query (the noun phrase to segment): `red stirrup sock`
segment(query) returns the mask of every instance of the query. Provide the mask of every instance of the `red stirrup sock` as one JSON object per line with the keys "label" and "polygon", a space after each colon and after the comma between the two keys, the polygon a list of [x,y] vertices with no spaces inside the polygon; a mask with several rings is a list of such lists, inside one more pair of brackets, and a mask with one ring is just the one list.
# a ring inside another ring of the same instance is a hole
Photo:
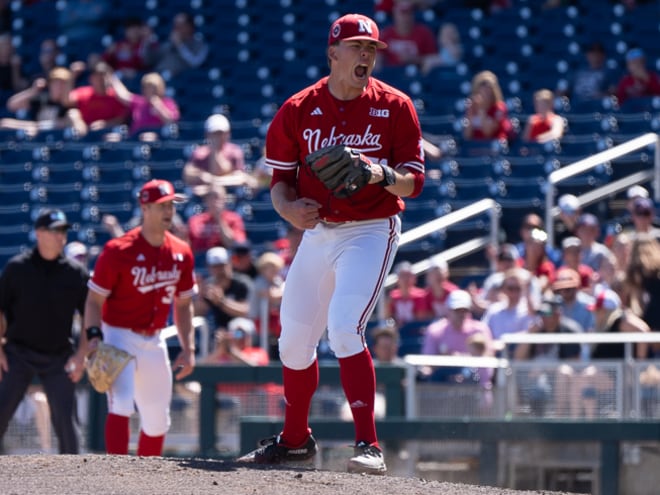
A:
{"label": "red stirrup sock", "polygon": [[318,361],[315,362],[305,370],[293,370],[283,365],[283,380],[285,399],[285,417],[282,437],[288,446],[295,447],[302,445],[307,439],[310,433],[308,419],[312,397],[318,386],[319,376]]}
{"label": "red stirrup sock", "polygon": [[127,455],[129,446],[130,432],[129,417],[117,415],[112,413],[108,413],[105,426],[105,435],[106,451],[108,454]]}
{"label": "red stirrup sock", "polygon": [[376,382],[373,362],[369,352],[366,348],[362,353],[345,358],[338,359],[340,368],[340,379],[354,419],[356,443],[362,441],[374,446],[379,447],[376,434],[374,409]]}
{"label": "red stirrup sock", "polygon": [[161,456],[162,454],[163,447],[165,435],[155,436],[149,436],[144,433],[144,431],[140,431],[138,442],[137,453],[138,456]]}

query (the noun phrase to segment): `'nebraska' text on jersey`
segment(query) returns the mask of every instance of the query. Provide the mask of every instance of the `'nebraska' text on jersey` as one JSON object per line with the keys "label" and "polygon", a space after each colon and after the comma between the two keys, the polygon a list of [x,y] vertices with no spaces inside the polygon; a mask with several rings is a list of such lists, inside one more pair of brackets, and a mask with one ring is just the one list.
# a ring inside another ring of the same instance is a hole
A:
{"label": "'nebraska' text on jersey", "polygon": [[364,220],[391,216],[403,210],[404,204],[400,198],[386,191],[379,185],[369,185],[349,198],[343,199],[335,198],[314,175],[303,160],[309,153],[330,145],[344,144],[359,151],[373,162],[388,165],[395,169],[405,168],[424,174],[424,164],[420,125],[413,103],[404,93],[374,78],[370,78],[368,85],[360,96],[351,100],[338,100],[329,92],[327,77],[288,99],[278,111],[269,127],[266,144],[266,165],[284,171],[297,171],[297,196],[314,199],[321,204],[320,217],[332,221]]}
{"label": "'nebraska' text on jersey", "polygon": [[166,231],[163,245],[156,247],[148,243],[141,234],[141,226],[107,243],[95,263],[93,276],[88,285],[91,290],[107,297],[103,309],[103,321],[114,326],[155,331],[166,326],[170,307],[175,297],[191,297],[195,290],[193,255],[188,244]]}

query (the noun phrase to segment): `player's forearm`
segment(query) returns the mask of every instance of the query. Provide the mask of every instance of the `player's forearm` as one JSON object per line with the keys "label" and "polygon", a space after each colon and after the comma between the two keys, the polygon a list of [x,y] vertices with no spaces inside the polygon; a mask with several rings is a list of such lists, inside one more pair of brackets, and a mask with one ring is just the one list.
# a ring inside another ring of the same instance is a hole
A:
{"label": "player's forearm", "polygon": [[295,189],[285,182],[281,181],[276,183],[271,189],[271,200],[274,208],[281,217],[287,219],[287,204],[293,202],[297,199]]}

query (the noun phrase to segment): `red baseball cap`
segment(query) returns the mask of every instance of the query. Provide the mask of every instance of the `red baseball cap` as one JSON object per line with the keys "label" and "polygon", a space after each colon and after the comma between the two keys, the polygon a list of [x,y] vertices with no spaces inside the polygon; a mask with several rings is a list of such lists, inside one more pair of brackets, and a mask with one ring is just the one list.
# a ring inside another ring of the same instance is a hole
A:
{"label": "red baseball cap", "polygon": [[328,46],[336,42],[343,40],[347,41],[352,40],[361,40],[374,41],[377,47],[381,49],[387,48],[387,44],[379,39],[379,30],[375,21],[368,17],[360,14],[347,14],[334,21],[330,28],[328,42]]}
{"label": "red baseball cap", "polygon": [[185,202],[187,199],[186,195],[175,193],[174,186],[170,182],[165,180],[153,179],[142,186],[139,195],[139,200],[140,204],[157,203],[161,203],[169,201],[173,201],[177,203]]}

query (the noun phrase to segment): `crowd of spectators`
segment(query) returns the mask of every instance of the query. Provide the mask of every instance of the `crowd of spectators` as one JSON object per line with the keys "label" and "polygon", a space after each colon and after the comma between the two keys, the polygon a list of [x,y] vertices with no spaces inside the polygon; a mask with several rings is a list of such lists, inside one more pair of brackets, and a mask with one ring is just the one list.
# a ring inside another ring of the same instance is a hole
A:
{"label": "crowd of spectators", "polygon": [[[398,329],[415,322],[426,327],[421,353],[493,356],[499,351],[494,343],[504,334],[518,332],[660,331],[658,272],[660,263],[654,204],[645,189],[637,187],[628,190],[628,213],[621,233],[606,241],[599,217],[582,210],[576,197],[567,195],[559,199],[560,216],[556,227],[546,226],[538,215],[530,214],[522,220],[518,244],[504,244],[486,253],[492,269],[487,278],[463,290],[453,281],[447,262],[434,262],[420,283],[411,263],[405,260],[396,265],[397,287],[386,292],[386,315],[397,326],[372,334],[374,352],[386,356],[379,359],[394,361],[400,338]],[[45,38],[38,48],[39,69],[27,75],[12,43],[9,2],[0,2],[0,94],[11,117],[0,119],[0,128],[35,134],[46,129],[74,128],[79,135],[127,126],[130,139],[154,139],[154,130],[185,118],[175,98],[168,96],[166,82],[190,69],[202,67],[211,49],[196,30],[192,14],[183,11],[174,16],[168,39],[160,41],[143,18],[127,17],[109,45],[101,42],[110,32],[107,1],[69,0],[58,21],[68,52],[63,53],[60,39]],[[179,234],[190,242],[200,267],[199,296],[195,302],[195,314],[207,317],[213,329],[215,349],[209,359],[213,362],[239,361],[258,365],[269,361],[263,356],[251,357],[262,323],[269,329],[268,358],[277,360],[276,341],[279,330],[279,299],[301,233],[291,227],[283,239],[255,253],[240,215],[227,207],[228,188],[258,188],[268,183],[247,165],[242,148],[231,141],[231,124],[226,115],[209,112],[200,141],[187,159],[181,180],[202,200],[202,211],[179,223]],[[518,129],[510,117],[499,75],[488,69],[475,73],[461,122],[461,139],[478,141],[501,140],[545,143],[562,139],[566,122],[555,106],[556,97],[568,97],[575,106],[611,95],[621,104],[660,93],[660,79],[641,48],[632,46],[624,55],[625,73],[617,73],[608,68],[606,48],[598,39],[583,46],[584,65],[557,87],[534,87],[533,100],[524,104],[532,110]],[[389,48],[377,61],[380,72],[414,66],[425,75],[459,64],[465,55],[460,27],[452,23],[442,23],[436,34],[418,15],[420,9],[435,6],[442,10],[444,2],[399,1],[376,2],[375,9],[387,14],[388,24],[381,33]],[[513,359],[528,360],[549,358],[590,360],[612,355],[602,347],[520,345]],[[577,380],[558,383],[561,397],[572,396],[567,388],[581,386],[581,397],[590,382],[588,371]],[[464,2],[468,7],[481,7],[490,14],[511,7],[510,1]],[[547,245],[547,228],[557,228],[557,248]],[[456,380],[456,376],[429,372],[425,379]],[[122,229],[108,216],[107,226],[116,236]],[[656,348],[639,348],[639,357],[656,355]],[[492,383],[492,373],[484,372],[477,377],[482,384]],[[237,329],[236,318],[247,318],[254,324]],[[570,369],[563,368],[563,376],[572,376]],[[545,7],[558,7],[550,0]]]}

